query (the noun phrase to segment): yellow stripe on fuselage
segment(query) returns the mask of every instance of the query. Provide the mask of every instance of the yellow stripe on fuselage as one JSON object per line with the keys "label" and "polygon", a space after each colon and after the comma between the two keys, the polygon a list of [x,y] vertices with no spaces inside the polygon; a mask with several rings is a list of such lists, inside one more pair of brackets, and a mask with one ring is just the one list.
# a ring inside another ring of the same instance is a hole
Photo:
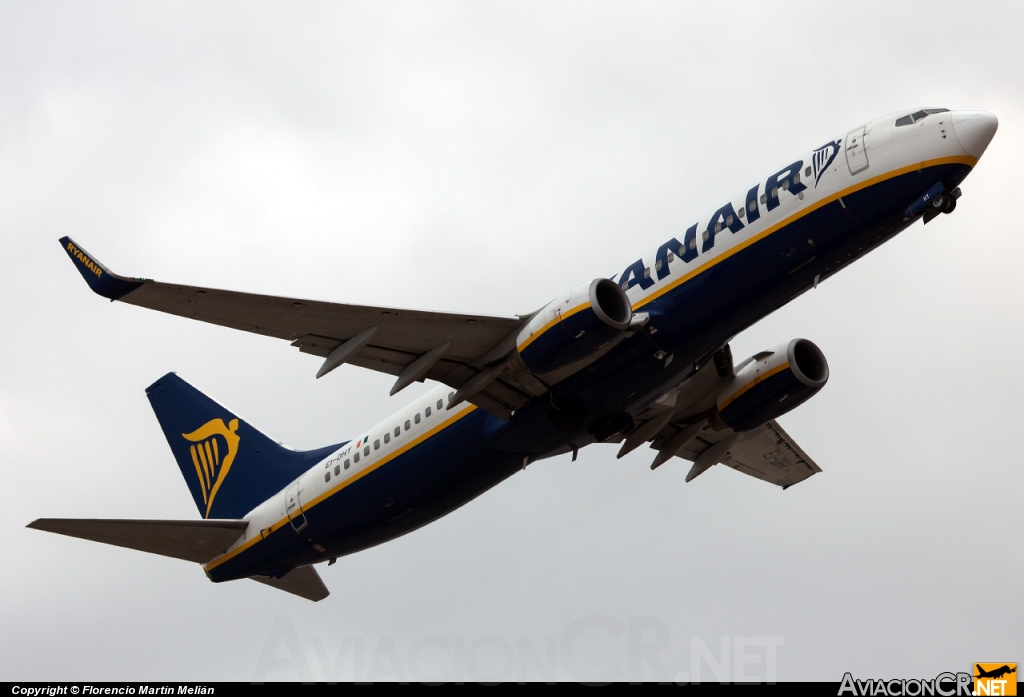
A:
{"label": "yellow stripe on fuselage", "polygon": [[543,334],[561,321],[591,306],[589,300],[565,312],[559,312],[557,316],[531,335],[521,344],[517,346],[517,350],[521,352]]}
{"label": "yellow stripe on fuselage", "polygon": [[[300,502],[299,514],[304,514],[311,509],[328,498],[338,493],[350,485],[427,440],[472,412],[478,407],[470,404],[466,409],[442,424],[416,438],[410,442],[366,468],[354,474],[334,488],[314,498],[308,504]],[[208,571],[231,559],[280,528],[289,523],[289,517],[285,515],[238,547],[211,561],[204,565],[204,570]]]}
{"label": "yellow stripe on fuselage", "polygon": [[771,226],[713,258],[701,266],[673,281],[649,295],[640,299],[632,306],[634,311],[653,301],[693,278],[732,256],[801,218],[841,198],[881,182],[907,173],[945,164],[963,164],[973,168],[977,162],[977,158],[966,156],[955,156],[925,161],[918,164],[897,169],[861,182],[814,204]]}
{"label": "yellow stripe on fuselage", "polygon": [[757,375],[754,379],[747,383],[717,406],[720,411],[725,408],[731,403],[741,396],[760,381],[765,380],[778,373],[790,367],[788,362],[771,370],[763,375]]}

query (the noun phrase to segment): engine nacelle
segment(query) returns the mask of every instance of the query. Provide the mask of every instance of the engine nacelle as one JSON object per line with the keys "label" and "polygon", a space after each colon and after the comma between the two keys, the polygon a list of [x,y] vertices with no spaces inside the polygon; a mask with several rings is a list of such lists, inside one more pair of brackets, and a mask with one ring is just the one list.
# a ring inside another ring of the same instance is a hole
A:
{"label": "engine nacelle", "polygon": [[717,399],[717,408],[712,415],[711,423],[719,428],[728,427],[738,432],[751,430],[794,409],[818,392],[827,382],[829,375],[828,364],[823,354],[815,344],[805,339],[794,339],[788,343],[758,354],[744,362],[734,377],[720,389]]}
{"label": "engine nacelle", "polygon": [[518,355],[531,372],[545,373],[570,364],[587,357],[618,337],[627,329],[633,316],[631,304],[622,288],[610,279],[603,278],[582,284],[547,305],[523,328],[517,339]]}

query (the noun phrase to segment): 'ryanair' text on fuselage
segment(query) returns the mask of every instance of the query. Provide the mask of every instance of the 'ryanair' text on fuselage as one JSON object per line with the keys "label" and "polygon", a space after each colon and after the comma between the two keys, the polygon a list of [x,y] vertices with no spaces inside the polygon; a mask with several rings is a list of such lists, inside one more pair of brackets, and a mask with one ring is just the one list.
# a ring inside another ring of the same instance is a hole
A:
{"label": "'ryanair' text on fuselage", "polygon": [[[787,191],[796,197],[808,187],[802,183],[800,174],[804,160],[798,160],[769,177],[764,184],[762,198],[758,201],[759,185],[752,186],[746,194],[745,207],[746,225],[741,219],[741,214],[736,211],[731,201],[720,207],[711,217],[701,235],[702,242],[700,253],[707,253],[714,248],[716,235],[726,229],[735,234],[761,218],[761,205],[770,213],[780,205],[779,191]],[[695,223],[686,230],[682,244],[676,237],[672,237],[658,248],[655,259],[655,272],[659,282],[670,274],[671,255],[677,255],[685,264],[697,259],[697,232],[699,223]],[[620,285],[627,291],[634,286],[640,286],[640,290],[646,290],[655,284],[642,257],[626,268],[619,278]]]}

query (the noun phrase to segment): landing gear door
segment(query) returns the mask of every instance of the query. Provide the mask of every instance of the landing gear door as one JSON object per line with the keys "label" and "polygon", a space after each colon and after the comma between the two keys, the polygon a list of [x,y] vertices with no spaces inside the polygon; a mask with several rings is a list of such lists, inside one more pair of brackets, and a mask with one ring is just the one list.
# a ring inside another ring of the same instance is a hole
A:
{"label": "landing gear door", "polygon": [[866,127],[862,127],[850,133],[846,136],[845,143],[845,153],[848,166],[851,175],[855,175],[865,170],[869,167],[869,163],[866,148]]}
{"label": "landing gear door", "polygon": [[292,527],[295,532],[299,532],[305,528],[308,524],[303,513],[300,497],[300,482],[296,480],[286,491],[285,498],[286,514]]}

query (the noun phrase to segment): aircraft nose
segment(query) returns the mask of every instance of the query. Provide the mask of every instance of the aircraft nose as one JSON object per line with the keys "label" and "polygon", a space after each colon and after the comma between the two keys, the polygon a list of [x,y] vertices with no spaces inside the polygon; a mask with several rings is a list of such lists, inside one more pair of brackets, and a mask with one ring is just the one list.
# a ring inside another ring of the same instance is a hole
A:
{"label": "aircraft nose", "polygon": [[952,122],[955,134],[961,145],[971,156],[978,158],[983,154],[998,128],[998,119],[994,114],[982,111],[955,111],[952,115]]}

